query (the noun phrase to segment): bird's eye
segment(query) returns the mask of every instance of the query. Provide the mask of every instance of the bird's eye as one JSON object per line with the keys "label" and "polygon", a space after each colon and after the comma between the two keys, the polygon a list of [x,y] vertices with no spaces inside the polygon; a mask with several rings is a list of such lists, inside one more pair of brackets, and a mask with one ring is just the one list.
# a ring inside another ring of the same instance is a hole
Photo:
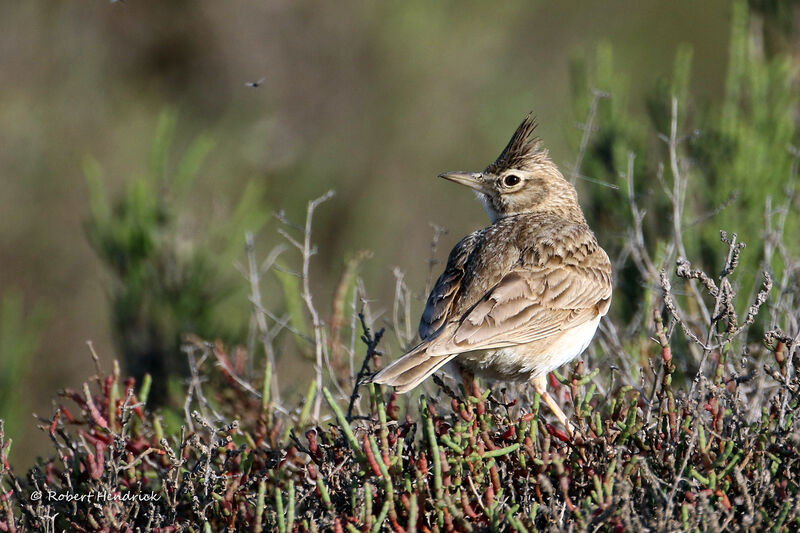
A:
{"label": "bird's eye", "polygon": [[518,184],[521,180],[519,176],[511,174],[511,175],[506,176],[503,181],[504,185],[508,187],[512,187]]}

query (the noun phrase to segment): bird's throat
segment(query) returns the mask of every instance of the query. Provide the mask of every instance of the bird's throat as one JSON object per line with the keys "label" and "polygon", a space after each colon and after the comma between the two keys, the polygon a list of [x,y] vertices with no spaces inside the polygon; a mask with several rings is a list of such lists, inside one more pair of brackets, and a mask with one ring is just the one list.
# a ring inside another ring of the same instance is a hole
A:
{"label": "bird's throat", "polygon": [[489,197],[489,196],[481,192],[476,191],[476,195],[482,204],[489,218],[491,223],[493,224],[500,218],[499,213],[495,210]]}

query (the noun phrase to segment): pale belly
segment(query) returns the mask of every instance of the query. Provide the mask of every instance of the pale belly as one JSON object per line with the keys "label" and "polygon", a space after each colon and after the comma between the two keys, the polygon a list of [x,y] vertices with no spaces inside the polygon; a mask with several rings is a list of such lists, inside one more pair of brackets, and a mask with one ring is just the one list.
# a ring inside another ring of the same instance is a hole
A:
{"label": "pale belly", "polygon": [[559,334],[528,344],[492,350],[468,352],[460,354],[451,361],[457,367],[468,370],[476,375],[495,380],[510,381],[525,381],[556,369],[577,357],[587,348],[597,329],[601,316]]}

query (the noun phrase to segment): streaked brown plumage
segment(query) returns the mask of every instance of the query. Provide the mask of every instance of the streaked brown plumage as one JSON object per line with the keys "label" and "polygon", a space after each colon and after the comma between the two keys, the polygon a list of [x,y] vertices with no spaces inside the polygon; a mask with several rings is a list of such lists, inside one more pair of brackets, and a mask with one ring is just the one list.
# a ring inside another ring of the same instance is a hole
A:
{"label": "streaked brown plumage", "polygon": [[419,327],[421,343],[377,374],[372,381],[395,386],[400,393],[412,389],[448,362],[452,362],[463,371],[505,381],[530,380],[562,423],[569,429],[565,415],[545,389],[545,374],[576,357],[586,348],[594,334],[600,319],[608,310],[612,293],[610,261],[587,225],[579,206],[574,187],[566,181],[536,140],[530,139],[536,123],[528,116],[518,128],[500,156],[481,173],[448,172],[440,176],[475,189],[492,221],[491,225],[467,236],[452,250],[446,267],[429,296]]}

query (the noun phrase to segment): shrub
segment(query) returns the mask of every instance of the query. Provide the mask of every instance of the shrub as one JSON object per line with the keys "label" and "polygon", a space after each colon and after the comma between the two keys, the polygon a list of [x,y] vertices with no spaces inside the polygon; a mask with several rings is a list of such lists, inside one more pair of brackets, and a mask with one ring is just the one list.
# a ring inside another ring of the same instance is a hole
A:
{"label": "shrub", "polygon": [[[652,308],[655,338],[619,356],[628,364],[646,360],[650,364],[637,383],[623,370],[588,372],[584,362],[551,380],[556,396],[572,404],[579,433],[573,440],[539,414],[539,398],[525,387],[463,390],[438,380],[435,393],[421,395],[418,404],[402,401],[392,392],[357,384],[347,396],[311,385],[303,403],[292,410],[274,400],[270,364],[259,384],[244,381],[241,357],[220,345],[195,341],[185,347],[191,370],[182,429],[170,434],[145,406],[149,385],[98,371],[98,376],[79,391],[64,390],[53,419],[43,421],[42,429],[52,440],[57,456],[39,463],[23,481],[4,461],[0,529],[145,530],[363,531],[598,530],[779,530],[800,526],[797,498],[800,464],[796,459],[800,381],[791,370],[797,362],[796,342],[777,329],[766,332],[762,346],[744,343],[747,328],[766,303],[773,284],[768,275],[745,316],[737,318],[732,280],[743,248],[734,236],[723,235],[727,255],[720,276],[710,276],[682,260],[675,269],[682,286],[699,281],[697,306],[713,305],[711,321],[706,324],[677,306],[670,276],[661,274],[661,301]],[[680,328],[701,359],[697,375],[676,388],[685,342],[675,342]],[[363,325],[366,353],[359,379],[380,360],[381,330],[373,333]],[[783,287],[774,302],[797,297],[796,288]],[[324,398],[327,409],[314,418],[314,398]]]}
{"label": "shrub", "polygon": [[233,258],[241,246],[230,235],[244,233],[244,227],[255,231],[265,222],[266,217],[257,207],[261,192],[254,182],[249,183],[239,203],[224,223],[208,225],[202,239],[188,229],[183,208],[188,201],[191,188],[197,179],[204,160],[213,148],[214,142],[206,135],[201,135],[192,141],[175,164],[171,164],[171,150],[177,122],[177,114],[167,110],[160,117],[154,136],[147,173],[128,181],[126,188],[114,201],[109,200],[99,163],[89,157],[84,164],[89,193],[91,211],[85,225],[89,242],[111,274],[111,323],[116,347],[127,370],[140,379],[147,373],[155,378],[151,398],[156,406],[168,401],[169,379],[186,374],[185,361],[179,356],[182,333],[191,332],[213,338],[235,339],[239,337],[248,315],[231,308],[232,297],[240,292],[240,286],[228,272]]}
{"label": "shrub", "polygon": [[[392,345],[411,343],[412,294],[398,271],[396,297],[388,330],[379,329],[358,273],[361,254],[348,261],[335,292],[332,316],[325,321],[310,287],[313,213],[331,193],[309,203],[305,225],[297,226],[281,216],[282,234],[298,253],[293,261],[274,250],[259,267],[252,239],[248,238],[245,274],[251,287],[252,331],[247,349],[190,336],[184,343],[188,372],[179,424],[170,422],[176,410],[150,410],[150,394],[160,377],[123,378],[118,368],[99,372],[79,390],[63,390],[51,418],[40,421],[55,451],[22,477],[6,461],[10,445],[0,424],[0,530],[315,531],[706,531],[779,531],[800,529],[798,438],[800,313],[800,262],[794,240],[794,151],[778,144],[793,142],[797,100],[784,88],[797,80],[782,60],[764,60],[748,53],[745,4],[735,4],[731,73],[723,109],[698,118],[700,134],[691,134],[687,113],[689,51],[680,51],[673,80],[650,103],[653,132],[626,114],[610,72],[610,50],[601,48],[596,74],[611,84],[583,94],[590,111],[574,171],[619,184],[625,203],[608,196],[610,223],[597,206],[591,209],[600,231],[625,219],[625,242],[613,252],[618,278],[613,319],[604,322],[594,348],[579,362],[549,377],[557,400],[568,404],[579,433],[572,439],[550,423],[530,387],[496,383],[492,390],[434,379],[418,394],[401,397],[364,381]],[[274,342],[281,331],[290,333],[316,366],[301,401],[281,400],[278,364],[292,347]],[[739,192],[747,216],[724,215],[728,192],[744,185],[751,158],[764,173],[763,187]],[[277,269],[283,294],[262,293],[262,274]],[[717,230],[743,224],[751,247],[745,248],[740,235]],[[644,187],[641,177],[655,177],[661,189]],[[730,175],[730,189],[718,187],[721,178]],[[269,308],[281,299],[285,308],[280,313]],[[251,377],[250,368],[264,369],[260,377]]]}

